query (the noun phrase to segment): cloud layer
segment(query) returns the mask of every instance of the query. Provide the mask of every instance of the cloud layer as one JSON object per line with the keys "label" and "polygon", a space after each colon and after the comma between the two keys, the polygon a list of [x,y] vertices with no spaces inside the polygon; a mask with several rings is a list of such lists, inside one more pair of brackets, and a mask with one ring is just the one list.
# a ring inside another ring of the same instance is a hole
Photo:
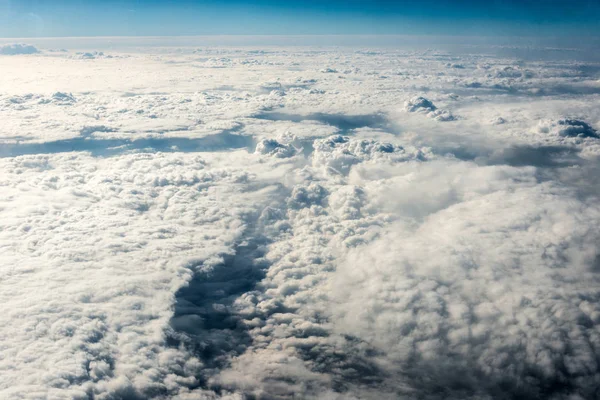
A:
{"label": "cloud layer", "polygon": [[587,62],[525,61],[478,53],[325,48],[153,48],[131,51],[42,52],[25,64],[17,57],[0,58],[0,111],[4,117],[0,138],[0,247],[3,256],[0,271],[0,398],[149,399],[467,399],[518,398],[593,399],[600,393],[599,192],[596,165],[600,152],[598,83],[600,68]]}

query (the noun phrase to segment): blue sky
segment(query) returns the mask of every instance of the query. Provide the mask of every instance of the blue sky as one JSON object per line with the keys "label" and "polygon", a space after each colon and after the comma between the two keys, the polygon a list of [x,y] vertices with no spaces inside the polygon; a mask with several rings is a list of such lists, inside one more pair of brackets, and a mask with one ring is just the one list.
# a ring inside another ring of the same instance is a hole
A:
{"label": "blue sky", "polygon": [[600,0],[428,0],[367,1],[363,0],[298,0],[294,1],[252,0],[246,1],[178,0],[0,0],[0,37],[89,36],[223,35],[354,34],[483,35],[525,35],[532,36],[597,35],[600,31]]}

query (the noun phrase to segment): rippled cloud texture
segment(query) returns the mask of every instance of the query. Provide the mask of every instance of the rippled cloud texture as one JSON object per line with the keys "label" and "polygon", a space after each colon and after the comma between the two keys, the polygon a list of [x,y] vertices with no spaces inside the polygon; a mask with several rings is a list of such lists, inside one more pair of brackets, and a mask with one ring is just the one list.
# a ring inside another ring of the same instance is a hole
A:
{"label": "rippled cloud texture", "polygon": [[[600,154],[600,67],[579,48],[497,46],[423,50],[334,47],[203,46],[124,48],[116,39],[103,48],[80,42],[78,48],[8,43],[0,47],[0,257],[0,399],[471,399],[516,398],[593,399],[600,395],[600,210],[597,162]],[[525,50],[545,57],[526,59],[508,56]]]}

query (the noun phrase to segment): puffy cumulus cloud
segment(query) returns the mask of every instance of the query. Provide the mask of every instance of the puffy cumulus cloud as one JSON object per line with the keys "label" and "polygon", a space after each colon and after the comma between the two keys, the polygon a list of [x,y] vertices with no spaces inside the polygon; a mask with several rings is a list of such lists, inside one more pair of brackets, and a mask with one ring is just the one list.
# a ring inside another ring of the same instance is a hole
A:
{"label": "puffy cumulus cloud", "polygon": [[410,99],[405,102],[405,107],[407,111],[412,112],[419,112],[423,110],[430,112],[430,111],[434,111],[438,108],[431,101],[423,97],[415,97]]}
{"label": "puffy cumulus cloud", "polygon": [[6,44],[4,45],[0,45],[0,55],[13,55],[34,54],[40,52],[36,47],[31,45],[25,44]]}
{"label": "puffy cumulus cloud", "polygon": [[[47,101],[54,102],[55,104],[64,105],[70,105],[76,102],[76,100],[74,96],[70,93],[58,92],[56,92],[52,94],[52,96]],[[42,105],[45,101],[43,100],[41,101]]]}
{"label": "puffy cumulus cloud", "polygon": [[327,195],[327,190],[322,186],[316,183],[312,183],[307,186],[298,185],[294,187],[289,198],[288,197],[287,204],[290,209],[300,209],[316,205],[321,206]]}
{"label": "puffy cumulus cloud", "polygon": [[[372,237],[368,229],[385,223],[386,217],[362,211],[366,201],[364,189],[341,180],[318,167],[307,166],[296,173],[294,184],[277,218],[286,221],[286,229],[278,232],[264,257],[269,265],[264,278],[257,287],[241,296],[234,302],[233,307],[253,341],[243,353],[231,360],[231,364],[209,380],[210,385],[259,397],[301,398],[362,398],[349,388],[355,382],[378,382],[377,370],[365,356],[370,350],[370,345],[334,333],[332,323],[329,319],[328,283],[336,268],[335,249],[351,247]],[[368,160],[356,160],[357,165]]]}
{"label": "puffy cumulus cloud", "polygon": [[518,66],[506,66],[494,68],[494,70],[488,74],[488,77],[503,78],[524,78],[526,79],[531,78],[535,75],[532,71],[525,69],[521,68]]}
{"label": "puffy cumulus cloud", "polygon": [[[1,136],[5,140],[27,140],[39,142],[77,138],[81,126],[103,125],[118,128],[117,132],[103,136],[122,139],[136,139],[156,137],[175,137],[198,138],[219,133],[223,130],[238,131],[244,127],[244,119],[269,109],[281,107],[284,99],[276,93],[265,93],[257,87],[256,77],[248,73],[238,74],[234,80],[193,77],[198,68],[186,63],[186,71],[179,75],[177,88],[167,79],[148,89],[147,80],[164,76],[164,68],[174,68],[176,64],[165,64],[163,60],[137,56],[115,59],[105,57],[93,63],[85,63],[61,54],[37,57],[48,67],[60,59],[62,63],[60,77],[49,77],[39,70],[42,78],[38,85],[28,86],[19,61],[13,57],[2,58],[2,69],[8,73],[3,76],[2,87],[6,89],[0,94],[0,110],[8,117]],[[138,70],[138,73],[115,74],[115,70],[123,67],[127,63],[126,71]],[[228,90],[227,85],[235,84],[236,90]],[[9,80],[8,75],[18,78]]]}
{"label": "puffy cumulus cloud", "polygon": [[[599,207],[577,199],[574,193],[553,185],[537,183],[533,171],[486,166],[487,172],[470,166],[461,180],[438,192],[444,186],[434,178],[432,194],[441,204],[427,205],[414,212],[414,198],[407,194],[405,181],[394,191],[394,178],[386,183],[392,192],[384,202],[409,217],[409,221],[399,221],[380,233],[380,237],[367,245],[350,250],[334,275],[332,300],[337,331],[359,337],[375,346],[381,354],[379,362],[392,366],[387,384],[410,395],[436,399],[441,389],[445,398],[529,397],[594,398],[600,383],[598,369],[598,328],[597,251]],[[418,224],[410,222],[411,215],[422,215]],[[482,186],[482,173],[489,178]]]}
{"label": "puffy cumulus cloud", "polygon": [[226,368],[210,380],[211,384],[259,397],[348,398],[440,398],[468,398],[553,396],[592,398],[600,383],[596,362],[598,334],[597,246],[600,209],[593,201],[579,199],[576,191],[555,183],[539,181],[535,167],[484,166],[447,158],[429,162],[401,161],[385,166],[363,162],[356,163],[343,181],[305,169],[299,174],[307,180],[292,187],[285,214],[277,214],[290,224],[269,247],[265,256],[270,266],[258,287],[237,299],[233,306],[254,342]]}
{"label": "puffy cumulus cloud", "polygon": [[438,121],[452,121],[457,118],[450,112],[451,111],[438,109],[433,103],[433,102],[423,97],[418,96],[410,99],[405,102],[405,107],[406,111],[411,112],[425,113],[429,117]]}
{"label": "puffy cumulus cloud", "polygon": [[527,136],[532,142],[544,145],[556,146],[566,151],[576,152],[582,157],[589,159],[595,159],[600,153],[600,145],[598,133],[594,126],[582,118],[545,118],[540,120],[530,128]]}
{"label": "puffy cumulus cloud", "polygon": [[[144,53],[129,52],[88,62],[63,54],[40,55],[24,70],[17,57],[1,58],[0,105],[4,123],[0,135],[0,244],[3,266],[0,270],[0,398],[159,399],[466,399],[521,398],[582,399],[599,397],[598,247],[600,214],[597,170],[599,109],[595,86],[599,69],[591,63],[523,61],[489,55],[430,51],[319,49],[143,49]],[[399,111],[398,101],[418,92],[428,96],[413,98]],[[440,105],[462,116],[456,119]],[[322,73],[327,67],[341,73]]]}
{"label": "puffy cumulus cloud", "polygon": [[296,148],[291,145],[281,144],[277,140],[273,139],[262,139],[256,146],[255,153],[260,154],[267,155],[279,158],[286,158],[294,156],[298,151]]}
{"label": "puffy cumulus cloud", "polygon": [[[245,215],[253,212],[263,197],[249,194],[245,202],[237,191],[250,179],[248,168],[212,168],[219,161],[181,154],[135,154],[114,159],[98,159],[82,154],[26,156],[2,160],[2,233],[0,237],[6,267],[2,274],[2,299],[3,327],[0,331],[5,351],[0,365],[3,371],[0,387],[3,398],[67,397],[72,398],[145,398],[178,393],[188,387],[195,387],[203,365],[201,360],[166,344],[165,328],[170,320],[174,294],[200,268],[207,270],[219,266],[223,257],[234,252],[234,246],[246,230]],[[248,158],[239,153],[238,162]]]}
{"label": "puffy cumulus cloud", "polygon": [[446,110],[436,110],[426,114],[430,117],[438,121],[453,121],[457,119],[457,117],[453,115],[450,111]]}
{"label": "puffy cumulus cloud", "polygon": [[334,173],[341,174],[347,174],[353,165],[364,161],[368,161],[374,163],[390,161],[399,161],[419,159],[425,159],[431,155],[427,149],[419,149],[411,146],[407,147],[400,146],[371,139],[354,139],[346,136],[337,135],[322,139],[318,139],[313,142],[314,152],[311,159],[314,166],[323,168]]}
{"label": "puffy cumulus cloud", "polygon": [[560,119],[556,121],[550,121],[546,123],[541,123],[539,128],[542,133],[549,133],[551,132],[563,137],[584,138],[599,138],[596,129],[586,122],[581,120],[564,118],[566,119]]}
{"label": "puffy cumulus cloud", "polygon": [[112,55],[108,55],[101,51],[94,51],[90,52],[76,52],[74,56],[77,59],[88,60],[106,58],[113,58],[113,56]]}

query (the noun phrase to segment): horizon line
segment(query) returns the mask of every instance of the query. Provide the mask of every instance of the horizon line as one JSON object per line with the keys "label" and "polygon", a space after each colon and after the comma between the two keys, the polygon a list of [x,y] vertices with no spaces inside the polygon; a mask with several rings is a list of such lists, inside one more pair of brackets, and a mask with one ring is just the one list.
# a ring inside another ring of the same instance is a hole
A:
{"label": "horizon line", "polygon": [[418,37],[437,38],[449,37],[458,38],[526,38],[549,39],[562,39],[583,37],[600,39],[600,33],[595,35],[588,35],[584,34],[574,35],[558,35],[554,36],[542,35],[488,35],[484,34],[470,35],[446,34],[214,34],[192,35],[119,35],[111,36],[99,35],[61,36],[38,36],[0,37],[0,40],[17,40],[40,39],[88,39],[92,38],[105,39],[109,39],[146,38],[150,39],[163,38],[196,38],[209,37],[213,38],[218,37],[234,38],[245,37],[253,38],[284,37],[296,38],[309,37],[360,37],[364,38],[391,37],[407,37],[414,38]]}

